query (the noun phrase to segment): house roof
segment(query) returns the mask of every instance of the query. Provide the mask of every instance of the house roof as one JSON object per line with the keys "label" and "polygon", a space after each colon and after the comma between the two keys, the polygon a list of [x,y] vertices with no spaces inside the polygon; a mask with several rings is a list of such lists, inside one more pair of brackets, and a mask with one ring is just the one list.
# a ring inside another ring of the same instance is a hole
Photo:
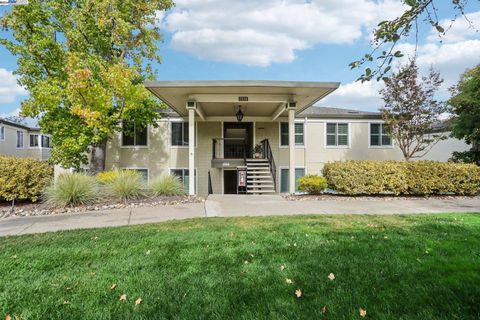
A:
{"label": "house roof", "polygon": [[326,107],[313,106],[301,112],[297,117],[304,118],[320,118],[343,119],[381,119],[381,113],[377,112],[371,112],[340,108]]}
{"label": "house roof", "polygon": [[235,117],[235,110],[238,106],[242,107],[247,121],[248,117],[278,117],[287,114],[286,102],[296,102],[295,110],[297,115],[339,87],[339,82],[312,82],[290,81],[263,81],[236,80],[232,81],[145,81],[146,88],[158,97],[181,116],[185,116],[188,114],[186,106],[187,102],[196,101],[201,108],[203,114],[207,117]]}
{"label": "house roof", "polygon": [[6,120],[7,119],[0,118],[0,124],[2,124],[2,123],[7,125],[23,129],[31,131],[40,131],[41,129],[37,127],[32,127],[14,122]]}

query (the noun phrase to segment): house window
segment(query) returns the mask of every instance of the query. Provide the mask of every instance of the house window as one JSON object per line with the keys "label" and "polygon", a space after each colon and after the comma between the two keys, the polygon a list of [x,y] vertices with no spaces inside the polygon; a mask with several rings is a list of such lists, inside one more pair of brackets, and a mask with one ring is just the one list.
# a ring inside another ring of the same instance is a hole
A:
{"label": "house window", "polygon": [[139,169],[127,168],[123,170],[128,170],[135,171],[139,173],[141,177],[144,182],[148,182],[149,174],[149,173],[148,169]]}
{"label": "house window", "polygon": [[171,145],[174,146],[188,146],[189,144],[189,124],[185,122],[172,122],[171,125]]}
{"label": "house window", "polygon": [[42,134],[41,139],[42,148],[49,148],[53,147],[51,145],[51,138],[48,136],[43,135]]}
{"label": "house window", "polygon": [[147,127],[143,127],[137,126],[134,122],[132,123],[125,122],[123,123],[122,146],[147,146],[148,141],[147,137],[148,135],[147,131]]}
{"label": "house window", "polygon": [[17,136],[16,147],[19,148],[24,148],[24,132],[22,131],[17,131]]}
{"label": "house window", "polygon": [[370,146],[392,146],[392,141],[391,136],[388,132],[388,129],[386,125],[379,123],[371,123],[370,126]]}
{"label": "house window", "polygon": [[[304,144],[304,123],[295,123],[294,125],[295,145],[298,146],[303,146]],[[280,136],[281,146],[288,146],[289,144],[288,124],[287,122],[284,122],[280,123]]]}
{"label": "house window", "polygon": [[[289,168],[281,168],[280,173],[280,189],[281,193],[288,193],[289,191],[289,182],[290,184],[289,175]],[[303,168],[295,168],[295,192],[298,192],[298,180],[299,178],[304,176],[305,174],[305,169]]]}
{"label": "house window", "polygon": [[32,147],[37,147],[39,146],[38,139],[39,135],[35,134],[30,134],[29,138],[30,142],[29,140],[29,146]]}
{"label": "house window", "polygon": [[172,175],[175,175],[179,177],[183,184],[185,192],[188,193],[189,191],[189,179],[190,181],[189,169],[172,169],[171,172]]}
{"label": "house window", "polygon": [[329,146],[348,146],[349,139],[348,132],[349,131],[348,127],[349,123],[327,123],[326,136],[326,145]]}
{"label": "house window", "polygon": [[0,127],[0,139],[1,141],[5,140],[5,127],[1,126]]}

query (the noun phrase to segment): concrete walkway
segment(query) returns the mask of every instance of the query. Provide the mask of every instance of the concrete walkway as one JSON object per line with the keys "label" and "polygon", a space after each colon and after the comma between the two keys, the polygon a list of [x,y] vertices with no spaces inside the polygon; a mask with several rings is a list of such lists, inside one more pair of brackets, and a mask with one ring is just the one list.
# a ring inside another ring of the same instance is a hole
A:
{"label": "concrete walkway", "polygon": [[312,214],[396,214],[419,213],[466,212],[480,212],[480,198],[459,199],[393,199],[387,200],[383,199],[367,200],[369,199],[347,200],[343,199],[312,201],[288,201],[280,196],[212,195],[203,203],[197,203],[154,207],[132,208],[59,215],[28,217],[19,217],[0,219],[0,236],[38,233],[63,230],[120,226],[160,222],[169,220],[208,217],[226,217]]}

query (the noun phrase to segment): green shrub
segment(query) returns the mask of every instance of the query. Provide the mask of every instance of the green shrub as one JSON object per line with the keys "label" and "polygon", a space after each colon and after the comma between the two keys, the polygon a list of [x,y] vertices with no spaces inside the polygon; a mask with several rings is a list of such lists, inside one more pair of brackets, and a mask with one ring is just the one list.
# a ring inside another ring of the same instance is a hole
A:
{"label": "green shrub", "polygon": [[393,161],[348,161],[324,164],[323,174],[327,179],[328,185],[333,189],[342,194],[353,195],[393,194],[398,195],[438,195],[442,194],[473,195],[480,193],[480,167],[470,164],[445,163],[430,161],[415,161],[411,162]]}
{"label": "green shrub", "polygon": [[152,191],[155,196],[180,196],[185,194],[184,186],[179,177],[174,175],[165,175],[167,176],[160,177],[154,180],[150,185]]}
{"label": "green shrub", "polygon": [[119,171],[117,170],[114,170],[110,171],[105,171],[101,172],[96,175],[96,178],[99,183],[103,185],[107,184],[113,180],[118,176]]}
{"label": "green shrub", "polygon": [[61,207],[83,205],[94,203],[99,197],[99,189],[98,184],[94,177],[79,173],[65,173],[60,175],[59,175],[54,183],[46,189],[44,196],[45,204],[49,207]]}
{"label": "green shrub", "polygon": [[23,158],[0,156],[0,199],[8,201],[17,200],[30,200],[34,202],[39,198],[51,181],[53,176],[53,168],[47,163],[28,158]]}
{"label": "green shrub", "polygon": [[327,186],[327,181],[324,177],[316,175],[307,175],[298,179],[298,190],[301,192],[305,192],[309,194],[319,194],[323,192],[326,188]]}
{"label": "green shrub", "polygon": [[129,170],[123,170],[117,172],[119,173],[104,185],[108,195],[114,198],[124,201],[130,200],[137,199],[144,196],[144,185],[143,180],[141,176],[137,171]]}

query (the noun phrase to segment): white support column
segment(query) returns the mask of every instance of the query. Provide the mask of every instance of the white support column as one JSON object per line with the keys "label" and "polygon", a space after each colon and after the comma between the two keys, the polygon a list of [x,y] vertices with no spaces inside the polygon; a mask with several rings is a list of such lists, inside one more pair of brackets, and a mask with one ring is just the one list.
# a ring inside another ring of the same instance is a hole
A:
{"label": "white support column", "polygon": [[189,195],[195,195],[195,107],[188,107],[188,115],[189,137],[189,191]]}
{"label": "white support column", "polygon": [[289,193],[291,194],[295,193],[295,108],[288,108],[288,117],[289,149]]}

